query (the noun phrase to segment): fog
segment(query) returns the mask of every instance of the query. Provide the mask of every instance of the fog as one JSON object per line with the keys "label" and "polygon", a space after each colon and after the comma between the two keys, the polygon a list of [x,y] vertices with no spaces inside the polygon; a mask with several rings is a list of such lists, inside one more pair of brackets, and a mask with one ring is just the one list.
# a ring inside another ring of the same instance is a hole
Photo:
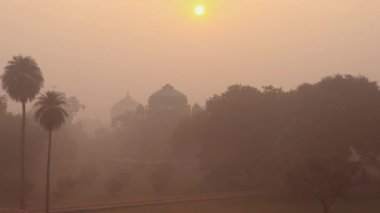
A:
{"label": "fog", "polygon": [[[208,97],[225,90],[227,86],[238,83],[259,86],[270,84],[285,88],[293,88],[301,82],[316,82],[323,76],[340,73],[363,74],[374,80],[380,80],[380,25],[380,2],[375,0],[268,0],[210,1],[170,0],[129,1],[121,0],[66,0],[62,1],[40,0],[0,0],[0,64],[3,68],[12,55],[20,54],[33,56],[39,64],[47,80],[44,90],[53,88],[63,91],[68,95],[77,97],[86,107],[81,116],[109,121],[110,109],[112,105],[126,95],[127,91],[141,103],[146,104],[149,96],[168,82],[187,95],[191,103],[199,102],[202,106]],[[203,2],[207,8],[207,14],[201,18],[192,15],[192,6],[197,2]],[[11,110],[18,112],[20,106],[10,103]]]}
{"label": "fog", "polygon": [[334,213],[380,212],[380,18],[380,0],[151,0],[0,0],[0,213],[25,212],[85,212],[106,213],[137,212],[181,212]]}

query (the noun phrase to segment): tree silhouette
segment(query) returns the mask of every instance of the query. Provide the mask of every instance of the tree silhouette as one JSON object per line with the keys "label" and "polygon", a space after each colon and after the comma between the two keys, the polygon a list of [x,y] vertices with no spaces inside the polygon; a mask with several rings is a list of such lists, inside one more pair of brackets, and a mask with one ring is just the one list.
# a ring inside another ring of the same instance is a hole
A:
{"label": "tree silhouette", "polygon": [[301,165],[288,171],[287,176],[287,182],[294,192],[310,194],[317,198],[321,205],[324,213],[329,213],[332,207],[339,198],[346,195],[347,191],[362,180],[366,176],[360,163],[356,162],[352,162],[333,159],[310,158],[304,165]]}
{"label": "tree silhouette", "polygon": [[1,77],[2,83],[2,88],[8,93],[9,97],[15,101],[22,103],[22,113],[21,136],[21,140],[20,153],[21,157],[20,174],[20,208],[23,209],[25,208],[25,129],[26,117],[25,106],[28,101],[32,101],[39,92],[43,84],[44,80],[41,72],[39,67],[35,60],[31,57],[27,56],[26,57],[19,55],[20,56],[15,56],[9,61],[5,68],[5,71]]}
{"label": "tree silhouette", "polygon": [[[266,174],[270,173],[270,165],[273,164],[276,151],[273,147],[278,146],[279,136],[288,119],[287,105],[290,94],[279,89],[269,86],[259,90],[253,87],[238,85],[232,85],[227,91],[220,95],[216,95],[207,101],[205,110],[195,114],[187,120],[182,121],[173,136],[173,140],[178,141],[181,143],[178,147],[183,150],[191,150],[190,145],[199,144],[199,154],[201,169],[208,173],[205,180],[209,186],[225,190],[229,188],[234,189],[252,187],[253,180],[259,174]],[[273,171],[279,171],[276,167]]]}
{"label": "tree silhouette", "polygon": [[74,119],[78,112],[85,109],[85,105],[81,104],[78,98],[74,96],[72,96],[67,98],[67,105],[65,106],[65,110],[66,110],[69,116],[68,119],[69,123],[73,122]]}
{"label": "tree silhouette", "polygon": [[49,91],[39,96],[36,105],[38,108],[35,114],[35,118],[38,123],[49,133],[48,150],[47,162],[46,185],[46,201],[45,212],[48,213],[50,205],[50,169],[51,153],[52,131],[59,129],[63,125],[65,121],[68,117],[68,114],[63,107],[66,103],[66,99],[63,94],[55,91]]}
{"label": "tree silhouette", "polygon": [[380,156],[380,134],[378,130],[380,125],[380,89],[376,82],[371,81],[364,76],[338,75],[324,77],[321,81],[311,84],[302,84],[296,90],[285,91],[271,86],[267,86],[260,90],[249,86],[236,85],[229,87],[227,91],[207,100],[205,110],[188,118],[184,119],[173,134],[173,138],[183,153],[188,153],[193,146],[196,152],[195,156],[199,156],[201,169],[206,172],[205,180],[208,186],[215,186],[222,189],[230,187],[236,188],[263,187],[264,183],[268,183],[268,187],[273,187],[269,180],[281,184],[282,178],[288,169],[313,157],[338,159],[343,161],[349,159],[355,152],[365,166],[376,169],[380,168],[378,160]]}
{"label": "tree silhouette", "polygon": [[5,96],[0,96],[0,116],[3,114],[5,114],[7,108],[7,104]]}

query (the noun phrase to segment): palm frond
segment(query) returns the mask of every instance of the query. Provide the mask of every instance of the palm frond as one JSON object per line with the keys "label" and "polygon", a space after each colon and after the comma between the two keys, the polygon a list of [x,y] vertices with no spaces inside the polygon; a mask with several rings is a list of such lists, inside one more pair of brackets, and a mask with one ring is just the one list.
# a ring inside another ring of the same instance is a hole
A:
{"label": "palm frond", "polygon": [[61,93],[56,91],[48,91],[39,96],[35,105],[38,107],[36,111],[34,116],[36,121],[46,130],[50,131],[55,130],[61,127],[65,122],[69,114],[65,111],[64,106],[66,104],[66,100],[65,96]]}
{"label": "palm frond", "polygon": [[23,102],[32,101],[39,92],[43,85],[44,80],[41,71],[36,62],[33,58],[26,56],[27,57],[21,56],[14,56],[10,62],[9,60],[7,65],[4,69],[4,73],[0,77],[2,81],[2,87],[8,94],[13,100]]}

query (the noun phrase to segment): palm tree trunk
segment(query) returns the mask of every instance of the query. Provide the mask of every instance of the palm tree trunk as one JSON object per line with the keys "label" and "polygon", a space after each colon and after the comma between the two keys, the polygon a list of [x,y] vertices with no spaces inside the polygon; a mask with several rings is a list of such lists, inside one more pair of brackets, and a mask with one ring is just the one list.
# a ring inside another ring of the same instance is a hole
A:
{"label": "palm tree trunk", "polygon": [[49,213],[50,203],[50,171],[51,153],[51,148],[52,136],[52,132],[53,131],[49,130],[49,134],[48,149],[47,164],[46,181],[46,200],[45,213]]}
{"label": "palm tree trunk", "polygon": [[25,204],[25,134],[26,116],[26,112],[25,107],[26,103],[24,102],[22,102],[22,116],[21,131],[21,135],[20,154],[20,159],[21,163],[20,168],[20,189],[19,193],[20,199],[20,209],[25,209],[26,205]]}

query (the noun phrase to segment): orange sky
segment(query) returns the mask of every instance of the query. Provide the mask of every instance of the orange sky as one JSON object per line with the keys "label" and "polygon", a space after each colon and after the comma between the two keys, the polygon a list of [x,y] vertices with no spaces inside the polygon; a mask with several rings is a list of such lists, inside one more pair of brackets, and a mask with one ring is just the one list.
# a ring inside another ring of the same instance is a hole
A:
{"label": "orange sky", "polygon": [[188,95],[190,101],[204,103],[205,98],[222,91],[229,85],[237,83],[248,84],[260,87],[267,84],[291,88],[302,82],[313,82],[326,75],[340,73],[364,74],[375,80],[380,81],[380,1],[376,0],[202,0],[207,9],[207,14],[201,18],[192,15],[193,5],[200,1],[189,0],[0,0],[0,66],[4,68],[6,61],[16,54],[31,55],[37,60],[44,73],[46,83],[45,88],[54,88],[78,97],[87,107],[86,112],[81,116],[108,119],[111,105],[124,96],[129,91],[139,102],[146,103],[148,96],[166,83],[170,83]]}

